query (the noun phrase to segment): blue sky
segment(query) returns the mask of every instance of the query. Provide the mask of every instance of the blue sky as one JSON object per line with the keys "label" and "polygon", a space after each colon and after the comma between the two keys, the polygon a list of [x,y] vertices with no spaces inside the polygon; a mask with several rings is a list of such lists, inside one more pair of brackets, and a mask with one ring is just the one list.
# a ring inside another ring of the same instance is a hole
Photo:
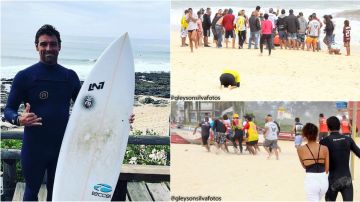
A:
{"label": "blue sky", "polygon": [[4,38],[28,35],[34,36],[37,30],[44,24],[52,24],[59,30],[62,35],[89,36],[101,36],[114,37],[122,35],[124,32],[128,32],[132,38],[169,39],[169,31],[170,1],[91,1],[87,2],[83,1],[72,2],[68,1],[53,1],[49,2],[41,1],[1,1],[1,33]]}

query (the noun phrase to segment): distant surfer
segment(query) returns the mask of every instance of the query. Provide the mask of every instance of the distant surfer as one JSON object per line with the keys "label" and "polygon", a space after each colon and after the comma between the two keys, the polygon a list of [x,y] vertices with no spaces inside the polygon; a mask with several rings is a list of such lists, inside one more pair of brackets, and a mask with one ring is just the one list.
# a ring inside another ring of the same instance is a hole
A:
{"label": "distant surfer", "polygon": [[201,137],[203,146],[205,147],[208,152],[210,152],[210,147],[208,143],[208,140],[210,135],[210,131],[211,127],[209,117],[205,117],[204,121],[200,122],[199,124],[194,130],[193,134],[195,134],[198,127],[199,128],[200,126],[201,130]]}
{"label": "distant surfer", "polygon": [[[53,26],[46,24],[41,27],[37,32],[35,38],[35,47],[39,54],[40,61],[33,65],[17,73],[13,81],[12,85],[4,112],[5,118],[14,125],[25,126],[24,131],[23,143],[21,151],[21,162],[22,170],[26,185],[23,200],[26,201],[38,201],[38,193],[46,170],[47,172],[47,201],[52,201],[53,186],[57,161],[63,137],[69,117],[70,101],[75,101],[81,87],[80,81],[77,75],[73,70],[65,68],[57,63],[58,55],[61,48],[61,44],[60,33]],[[24,112],[19,115],[18,112],[19,106],[23,101],[26,106]],[[133,114],[128,121],[131,123],[135,120]]]}
{"label": "distant surfer", "polygon": [[223,87],[231,89],[235,88],[240,87],[240,76],[238,72],[235,70],[227,69],[225,70],[224,70],[220,77],[220,87],[223,88],[225,88]]}

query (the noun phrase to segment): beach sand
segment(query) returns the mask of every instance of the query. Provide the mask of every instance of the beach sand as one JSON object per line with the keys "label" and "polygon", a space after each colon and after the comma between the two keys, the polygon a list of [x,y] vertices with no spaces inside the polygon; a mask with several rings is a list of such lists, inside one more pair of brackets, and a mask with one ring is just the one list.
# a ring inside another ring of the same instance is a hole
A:
{"label": "beach sand", "polygon": [[[204,96],[209,95],[220,96],[222,101],[231,101],[236,100],[247,101],[258,100],[267,101],[280,100],[296,101],[309,100],[313,101],[334,100],[360,100],[360,52],[354,53],[349,57],[342,55],[330,55],[324,52],[313,52],[290,50],[280,50],[278,47],[269,58],[265,49],[263,56],[259,56],[260,51],[256,50],[224,48],[220,49],[214,48],[215,44],[211,44],[211,48],[203,48],[194,49],[194,53],[191,53],[189,47],[180,47],[180,38],[178,32],[171,32],[171,94],[175,96],[195,96],[200,95]],[[227,89],[220,89],[219,77],[225,68],[233,68],[239,72],[241,79],[241,84],[240,88],[231,90]],[[344,50],[342,46],[342,54],[344,54]]]}
{"label": "beach sand", "polygon": [[147,105],[138,106],[134,107],[135,120],[133,124],[133,129],[136,130],[140,130],[144,132],[144,136],[145,134],[146,129],[152,130],[150,129],[153,129],[157,134],[167,136],[168,134],[169,126],[170,104],[169,104],[165,107],[157,106],[150,104],[145,104]]}
{"label": "beach sand", "polygon": [[[306,196],[304,190],[304,181],[305,171],[301,166],[293,142],[289,141],[279,141],[279,145],[283,151],[280,155],[280,160],[275,160],[274,156],[271,160],[266,160],[267,155],[263,147],[260,147],[261,152],[258,156],[232,154],[233,150],[229,147],[231,154],[226,154],[221,151],[217,156],[215,153],[215,147],[210,147],[213,149],[210,153],[206,152],[204,148],[199,145],[189,144],[171,144],[171,192],[172,196],[221,196],[222,200],[271,201],[306,201]],[[355,165],[355,180],[353,181],[354,191],[354,201],[360,201],[360,160],[356,158]],[[337,200],[342,201],[341,194],[339,194]]]}

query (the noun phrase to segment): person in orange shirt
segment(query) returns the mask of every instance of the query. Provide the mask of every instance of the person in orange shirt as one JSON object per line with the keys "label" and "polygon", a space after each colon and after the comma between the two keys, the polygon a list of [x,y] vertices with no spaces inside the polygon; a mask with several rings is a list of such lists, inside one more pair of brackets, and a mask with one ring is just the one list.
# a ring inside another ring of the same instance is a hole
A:
{"label": "person in orange shirt", "polygon": [[328,129],[326,121],[326,119],[322,113],[320,114],[319,115],[319,136],[318,141],[319,141],[326,137],[327,135],[328,137]]}
{"label": "person in orange shirt", "polygon": [[341,123],[341,127],[342,135],[347,135],[345,136],[351,137],[351,124],[347,119],[345,115],[343,115],[342,118]]}

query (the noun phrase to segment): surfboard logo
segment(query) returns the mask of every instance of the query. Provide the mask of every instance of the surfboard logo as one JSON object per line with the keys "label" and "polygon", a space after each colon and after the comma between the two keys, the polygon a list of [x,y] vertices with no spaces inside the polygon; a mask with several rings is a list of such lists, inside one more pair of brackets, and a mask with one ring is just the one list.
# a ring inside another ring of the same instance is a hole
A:
{"label": "surfboard logo", "polygon": [[105,82],[103,81],[104,82],[99,82],[99,84],[93,83],[89,85],[88,91],[91,91],[95,89],[96,88],[98,90],[103,89]]}
{"label": "surfboard logo", "polygon": [[111,194],[107,194],[112,191],[112,187],[110,185],[104,184],[97,184],[93,187],[95,191],[92,191],[92,195],[94,196],[106,198],[110,198],[111,196]]}
{"label": "surfboard logo", "polygon": [[100,191],[106,193],[110,192],[112,191],[112,187],[110,185],[104,184],[98,184],[94,186],[94,188],[96,191]]}
{"label": "surfboard logo", "polygon": [[90,109],[94,106],[95,102],[95,99],[91,96],[88,95],[84,97],[83,100],[83,105],[86,109]]}

